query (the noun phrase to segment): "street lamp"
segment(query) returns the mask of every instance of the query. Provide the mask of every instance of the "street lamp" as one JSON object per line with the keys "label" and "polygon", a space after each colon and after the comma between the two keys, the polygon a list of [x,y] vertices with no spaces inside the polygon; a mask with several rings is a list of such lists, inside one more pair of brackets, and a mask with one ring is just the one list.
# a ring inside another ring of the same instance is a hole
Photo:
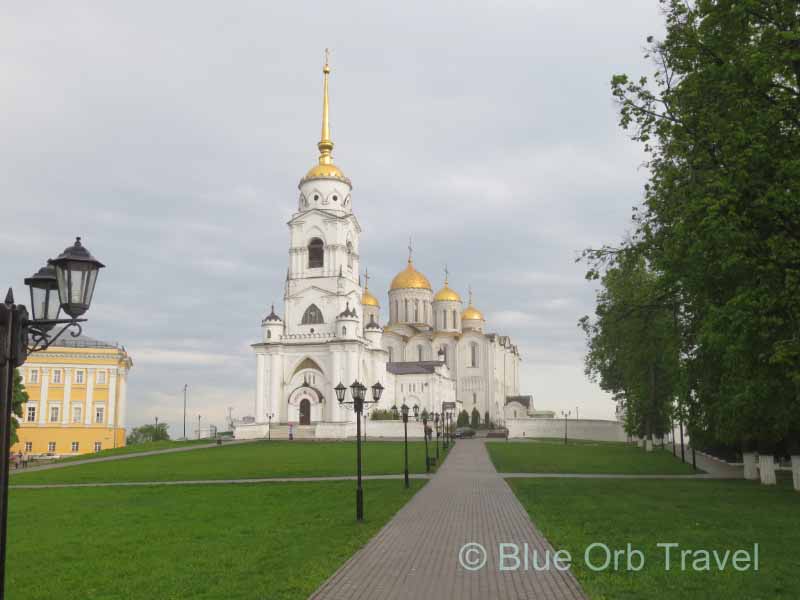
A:
{"label": "street lamp", "polygon": [[420,408],[418,404],[415,404],[413,407],[413,411],[415,419],[416,420],[418,421],[419,420]]}
{"label": "street lamp", "polygon": [[188,384],[184,384],[184,403],[183,426],[183,439],[185,440],[187,439],[186,432],[187,410],[188,402]]}
{"label": "street lamp", "polygon": [[430,462],[428,450],[428,430],[427,425],[428,421],[428,417],[426,413],[423,413],[422,419],[423,423],[423,433],[425,444],[425,455],[426,473],[430,473]]}
{"label": "street lamp", "polygon": [[394,420],[399,418],[399,410],[396,404],[394,405],[393,405],[391,409]]}
{"label": "street lamp", "polygon": [[270,413],[267,415],[268,419],[268,441],[271,441],[271,422],[274,416],[274,413]]}
{"label": "street lamp", "polygon": [[[95,259],[77,238],[75,244],[67,249],[32,276],[23,281],[29,288],[31,303],[30,319],[26,306],[14,303],[13,289],[9,289],[4,302],[0,304],[0,600],[4,598],[7,536],[7,519],[10,437],[13,397],[13,385],[15,369],[23,365],[30,353],[45,350],[53,344],[69,329],[71,337],[78,337],[82,331],[80,323],[87,321],[79,317],[89,310],[99,269],[105,266]],[[58,319],[60,310],[64,311],[70,318]],[[56,334],[49,333],[57,325],[64,325]]]}
{"label": "street lamp", "polygon": [[402,406],[402,414],[404,426],[404,483],[406,488],[410,487],[409,481],[408,464],[408,445],[407,430],[409,411],[409,407],[404,403]]}
{"label": "street lamp", "polygon": [[564,442],[566,445],[567,443],[567,431],[568,423],[567,418],[571,415],[571,411],[566,411],[562,410],[561,413],[564,418],[565,423]]}
{"label": "street lamp", "polygon": [[340,382],[334,389],[337,399],[340,404],[352,404],[356,414],[357,434],[357,481],[356,504],[356,517],[357,521],[363,521],[363,501],[362,478],[361,433],[361,417],[364,408],[364,404],[371,404],[376,403],[380,400],[384,387],[378,382],[371,386],[372,392],[373,400],[365,400],[366,387],[356,380],[350,386],[352,401],[345,402],[345,397],[347,388]]}
{"label": "street lamp", "polygon": [[440,427],[440,413],[434,411],[434,421],[436,432],[436,460],[438,465],[440,457],[439,447],[440,441],[440,434],[441,436]]}

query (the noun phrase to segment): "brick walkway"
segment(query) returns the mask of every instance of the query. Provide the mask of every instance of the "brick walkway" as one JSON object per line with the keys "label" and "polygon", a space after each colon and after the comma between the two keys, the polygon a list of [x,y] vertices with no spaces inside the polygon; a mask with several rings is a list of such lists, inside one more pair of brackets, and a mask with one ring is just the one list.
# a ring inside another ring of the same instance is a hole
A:
{"label": "brick walkway", "polygon": [[[498,543],[528,544],[532,556],[535,548],[541,557],[552,548],[535,526],[504,480],[498,475],[490,461],[482,440],[460,440],[434,478],[364,547],[315,592],[312,598],[320,600],[360,600],[417,599],[509,600],[582,599],[586,598],[572,574],[554,569],[547,571],[499,571]],[[459,564],[459,550],[465,543],[480,543],[488,552],[488,559],[482,570],[468,571]],[[365,486],[365,512],[369,518],[369,486]]]}

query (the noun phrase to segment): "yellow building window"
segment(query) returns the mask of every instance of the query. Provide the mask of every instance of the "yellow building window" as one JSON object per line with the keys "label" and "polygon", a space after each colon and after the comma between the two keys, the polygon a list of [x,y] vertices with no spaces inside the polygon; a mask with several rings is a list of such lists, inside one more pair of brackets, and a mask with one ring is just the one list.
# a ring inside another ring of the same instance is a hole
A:
{"label": "yellow building window", "polygon": [[75,383],[78,385],[83,385],[85,380],[85,374],[83,370],[77,370],[75,374]]}
{"label": "yellow building window", "polygon": [[55,384],[61,384],[62,382],[62,371],[59,369],[54,369],[52,373],[52,383]]}
{"label": "yellow building window", "polygon": [[24,448],[26,453],[30,453],[32,450],[32,442],[28,441],[29,442],[25,442]]}
{"label": "yellow building window", "polygon": [[37,369],[30,369],[29,374],[29,383],[32,384],[38,384],[39,382],[39,370]]}
{"label": "yellow building window", "polygon": [[27,422],[35,422],[36,420],[36,406],[34,405],[28,405],[27,407],[27,411],[26,418]]}
{"label": "yellow building window", "polygon": [[95,405],[95,423],[99,424],[104,422],[105,409],[104,405]]}
{"label": "yellow building window", "polygon": [[96,442],[94,442],[94,452],[98,452],[102,450],[102,443],[98,441]]}
{"label": "yellow building window", "polygon": [[82,406],[77,404],[72,406],[72,423],[80,423],[82,418]]}
{"label": "yellow building window", "polygon": [[79,442],[75,441],[74,440],[71,444],[71,450],[73,453],[77,453],[79,450]]}
{"label": "yellow building window", "polygon": [[96,383],[99,385],[105,385],[107,380],[107,372],[104,370],[98,370],[96,376]]}
{"label": "yellow building window", "polygon": [[50,453],[54,453],[56,450],[56,442],[52,441],[50,442],[48,442],[48,452]]}
{"label": "yellow building window", "polygon": [[57,405],[54,405],[50,406],[50,422],[57,422],[59,421],[60,411],[60,407]]}

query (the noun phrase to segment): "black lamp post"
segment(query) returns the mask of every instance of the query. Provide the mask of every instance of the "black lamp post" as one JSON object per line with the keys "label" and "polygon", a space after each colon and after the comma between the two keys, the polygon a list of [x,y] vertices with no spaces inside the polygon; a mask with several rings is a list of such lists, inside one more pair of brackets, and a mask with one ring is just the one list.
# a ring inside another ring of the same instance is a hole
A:
{"label": "black lamp post", "polygon": [[423,433],[425,445],[425,455],[426,473],[430,473],[430,462],[428,450],[428,430],[427,426],[428,420],[427,414],[423,414],[422,420],[423,424]]}
{"label": "black lamp post", "polygon": [[565,426],[564,439],[564,443],[567,444],[567,436],[568,418],[571,414],[571,411],[566,411],[562,410],[561,413],[564,418]]}
{"label": "black lamp post", "polygon": [[356,517],[357,521],[363,521],[363,501],[362,478],[361,433],[361,417],[364,408],[364,404],[372,404],[378,402],[382,394],[384,387],[378,382],[371,386],[372,390],[373,400],[365,400],[366,387],[356,380],[350,386],[352,401],[345,402],[346,388],[341,382],[334,388],[338,402],[341,404],[352,404],[356,414],[357,434],[357,482],[356,505]]}
{"label": "black lamp post", "polygon": [[268,419],[268,441],[271,441],[271,422],[274,416],[274,413],[270,413],[267,415]]}
{"label": "black lamp post", "polygon": [[396,404],[394,405],[393,405],[391,409],[394,420],[399,418],[399,410]]}
{"label": "black lamp post", "polygon": [[[30,353],[47,349],[68,329],[73,328],[72,337],[78,337],[82,331],[80,323],[87,319],[78,318],[89,310],[99,269],[105,267],[90,254],[77,238],[75,243],[23,282],[29,287],[31,302],[30,319],[26,306],[14,304],[13,290],[9,289],[4,302],[0,304],[0,600],[4,599],[7,528],[9,460],[14,378],[15,369],[23,365]],[[71,318],[58,320],[60,310],[64,311]],[[64,325],[59,331],[51,335],[50,331],[57,325]]]}
{"label": "black lamp post", "polygon": [[438,466],[440,455],[439,448],[441,431],[440,433],[440,414],[436,412],[434,414],[434,423],[436,431],[436,460]]}
{"label": "black lamp post", "polygon": [[410,487],[409,481],[408,462],[408,445],[407,430],[409,411],[409,407],[404,403],[402,406],[402,414],[404,426],[404,484],[406,488]]}
{"label": "black lamp post", "polygon": [[188,384],[184,384],[184,403],[183,410],[184,408],[183,419],[183,439],[187,441],[186,432],[187,406],[188,406]]}
{"label": "black lamp post", "polygon": [[442,408],[442,445],[443,449],[448,449],[448,427],[449,411]]}
{"label": "black lamp post", "polygon": [[413,411],[415,420],[419,421],[420,409],[420,408],[418,404],[415,404],[413,407]]}

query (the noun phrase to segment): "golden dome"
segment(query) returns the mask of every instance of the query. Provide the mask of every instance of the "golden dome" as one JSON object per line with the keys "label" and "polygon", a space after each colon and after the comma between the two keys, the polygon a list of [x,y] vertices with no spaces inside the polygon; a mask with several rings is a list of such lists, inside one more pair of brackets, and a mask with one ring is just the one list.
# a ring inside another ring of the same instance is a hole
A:
{"label": "golden dome", "polygon": [[370,293],[367,289],[365,289],[362,296],[362,306],[366,306],[379,307],[379,303],[376,297]]}
{"label": "golden dome", "polygon": [[461,302],[461,299],[458,293],[453,290],[446,285],[442,289],[438,291],[434,297],[434,302],[444,301],[448,301]]}
{"label": "golden dome", "polygon": [[461,317],[462,321],[465,320],[485,320],[481,312],[477,309],[471,305],[463,311]]}
{"label": "golden dome", "polygon": [[478,320],[483,321],[485,320],[483,314],[478,309],[473,306],[472,289],[470,285],[469,292],[469,304],[467,308],[463,311],[461,317],[462,321],[467,320]]}
{"label": "golden dome", "polygon": [[303,180],[315,178],[329,178],[329,177],[346,180],[347,179],[340,169],[336,165],[332,164],[318,164],[312,167],[307,173]]}
{"label": "golden dome", "polygon": [[438,291],[434,297],[434,302],[445,301],[461,302],[461,299],[458,293],[451,289],[448,284],[449,272],[446,265],[445,268],[445,276],[444,285],[442,289]]}
{"label": "golden dome", "polygon": [[412,260],[409,259],[407,267],[395,276],[391,283],[390,290],[407,289],[423,289],[432,290],[430,283],[426,277],[414,268]]}
{"label": "golden dome", "polygon": [[328,64],[328,53],[326,48],[326,54],[325,63],[323,67],[323,112],[322,119],[321,138],[317,145],[320,153],[319,158],[319,163],[311,168],[301,182],[311,179],[320,178],[335,178],[350,183],[350,181],[332,161],[332,152],[334,145],[330,135],[329,118],[328,83],[328,79],[330,72],[330,68]]}

